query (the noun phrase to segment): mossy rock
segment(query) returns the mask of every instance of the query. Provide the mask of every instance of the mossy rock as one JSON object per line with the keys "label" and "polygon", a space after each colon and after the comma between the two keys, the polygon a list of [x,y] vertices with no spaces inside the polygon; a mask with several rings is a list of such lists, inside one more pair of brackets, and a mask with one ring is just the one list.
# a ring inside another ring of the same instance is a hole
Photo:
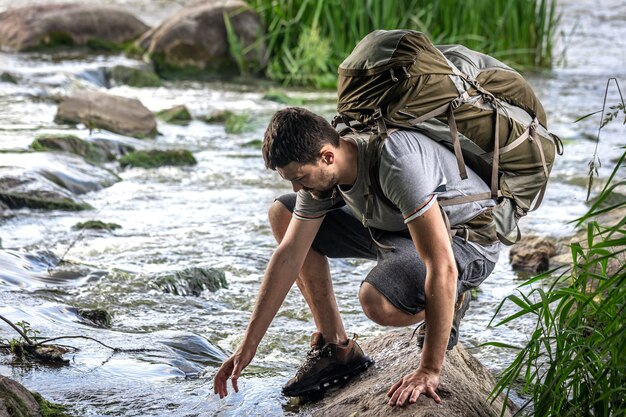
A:
{"label": "mossy rock", "polygon": [[87,203],[75,201],[69,198],[50,200],[42,198],[27,196],[20,194],[16,194],[0,192],[0,202],[12,209],[29,208],[33,209],[56,210],[75,211],[90,210],[94,208]]}
{"label": "mossy rock", "polygon": [[228,110],[213,113],[204,118],[205,123],[223,123],[226,133],[233,134],[237,134],[254,130],[254,128],[251,123],[252,119],[250,114],[245,112],[243,113],[235,113]]}
{"label": "mossy rock", "polygon": [[52,403],[46,400],[38,392],[31,392],[18,382],[4,376],[0,376],[0,416],[23,417],[39,416],[44,417],[72,417],[65,412],[67,408],[61,405]]}
{"label": "mossy rock", "polygon": [[74,135],[53,135],[39,135],[31,142],[30,148],[36,151],[59,151],[72,153],[80,156],[94,163],[100,163],[116,159],[115,156],[103,149],[85,140],[81,139]]}
{"label": "mossy rock", "polygon": [[258,139],[254,139],[243,144],[242,146],[245,147],[250,148],[261,149],[263,145],[263,140]]}
{"label": "mossy rock", "polygon": [[88,323],[96,327],[106,328],[110,328],[112,323],[112,318],[111,314],[107,311],[103,309],[85,309],[79,308],[76,312],[79,317],[83,319]]}
{"label": "mossy rock", "polygon": [[66,413],[67,407],[62,405],[50,402],[43,398],[40,394],[36,392],[32,392],[33,396],[37,402],[39,406],[42,417],[73,417]]}
{"label": "mossy rock", "polygon": [[11,74],[7,72],[2,72],[0,75],[0,81],[8,83],[17,84],[18,84],[18,81],[16,77]]}
{"label": "mossy rock", "polygon": [[293,106],[300,106],[305,104],[305,100],[288,96],[285,92],[276,89],[272,89],[265,93],[262,98],[266,100],[288,105]]}
{"label": "mossy rock", "polygon": [[158,87],[162,86],[162,82],[156,73],[150,70],[118,65],[112,68],[107,68],[105,72],[108,80],[114,84],[119,85],[127,85],[133,87]]}
{"label": "mossy rock", "polygon": [[224,271],[214,268],[206,268],[192,267],[175,273],[162,275],[151,281],[150,286],[161,290],[166,293],[185,296],[189,295],[198,296],[204,291],[207,290],[211,292],[215,292],[222,288],[227,288],[227,284]]}
{"label": "mossy rock", "polygon": [[71,227],[74,230],[82,230],[86,229],[97,230],[104,230],[111,231],[122,228],[121,226],[115,223],[106,223],[99,220],[92,220],[85,222],[80,222]]}
{"label": "mossy rock", "polygon": [[187,107],[183,105],[179,105],[172,108],[160,111],[155,114],[160,119],[166,122],[176,124],[185,124],[189,123],[193,119]]}
{"label": "mossy rock", "polygon": [[194,165],[198,162],[190,151],[182,149],[175,149],[173,150],[158,150],[136,151],[128,153],[119,160],[121,166],[124,167],[155,168],[163,166],[187,166]]}

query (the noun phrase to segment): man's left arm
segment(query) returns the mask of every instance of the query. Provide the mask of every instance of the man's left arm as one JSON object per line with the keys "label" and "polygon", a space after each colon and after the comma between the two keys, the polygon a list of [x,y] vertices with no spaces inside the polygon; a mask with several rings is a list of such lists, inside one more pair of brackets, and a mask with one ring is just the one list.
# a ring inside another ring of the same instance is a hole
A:
{"label": "man's left arm", "polygon": [[425,295],[426,300],[425,319],[428,332],[422,352],[418,369],[411,373],[406,375],[393,385],[388,393],[390,406],[403,406],[408,400],[409,404],[416,402],[419,396],[423,394],[432,398],[437,402],[441,401],[435,391],[439,384],[439,377],[453,320],[457,281],[458,274],[447,229],[438,204],[436,200],[424,214],[414,219],[408,223],[408,228],[417,251],[426,266]]}

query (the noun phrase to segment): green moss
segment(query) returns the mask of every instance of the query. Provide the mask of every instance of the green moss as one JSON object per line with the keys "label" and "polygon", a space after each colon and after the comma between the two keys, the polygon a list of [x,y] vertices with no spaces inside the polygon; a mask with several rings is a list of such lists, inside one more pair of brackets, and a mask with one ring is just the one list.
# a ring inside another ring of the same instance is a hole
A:
{"label": "green moss", "polygon": [[80,222],[71,227],[74,230],[81,230],[85,229],[98,230],[104,230],[111,231],[122,228],[119,224],[111,223],[106,223],[99,220],[91,220],[86,222]]}
{"label": "green moss", "polygon": [[261,149],[263,145],[263,141],[259,139],[254,139],[243,144],[242,146],[245,147],[260,149]]}
{"label": "green moss", "polygon": [[187,106],[181,105],[173,108],[160,111],[156,113],[156,116],[162,120],[169,123],[180,124],[186,124],[192,120],[192,116],[186,107]]}
{"label": "green moss", "polygon": [[94,37],[87,40],[85,45],[90,49],[95,51],[118,52],[123,51],[123,45],[118,43],[113,42],[108,40],[97,38]]}
{"label": "green moss", "polygon": [[28,412],[28,408],[24,402],[14,393],[6,389],[3,383],[0,382],[0,400],[6,408],[10,416],[15,417],[29,417],[30,413]]}
{"label": "green moss", "polygon": [[230,113],[224,122],[224,126],[226,133],[233,134],[237,134],[242,133],[246,131],[250,131],[255,129],[251,126],[251,118],[249,114],[245,113],[238,114]]}
{"label": "green moss", "polygon": [[118,65],[107,70],[108,77],[117,83],[135,87],[158,87],[162,86],[162,82],[156,73],[145,69],[135,68]]}
{"label": "green moss", "polygon": [[92,162],[99,163],[112,159],[108,152],[93,145],[93,144],[74,135],[52,134],[38,135],[31,144],[30,148],[35,151],[58,151],[67,152],[79,155]]}
{"label": "green moss", "polygon": [[288,105],[293,106],[301,106],[306,102],[300,98],[296,98],[288,96],[285,92],[279,90],[273,89],[265,93],[262,98],[266,100]]}
{"label": "green moss", "polygon": [[0,75],[0,81],[8,83],[17,84],[18,82],[16,78],[11,74],[7,72],[2,72]]}
{"label": "green moss", "polygon": [[0,202],[4,203],[10,208],[14,209],[25,208],[53,210],[80,211],[93,209],[93,207],[86,203],[82,202],[75,202],[69,199],[62,199],[55,201],[47,200],[35,197],[29,197],[22,195],[16,195],[9,193],[0,193]]}
{"label": "green moss", "polygon": [[39,405],[42,417],[70,417],[70,415],[65,413],[67,408],[65,406],[47,401],[37,392],[32,392],[33,396]]}
{"label": "green moss", "polygon": [[122,157],[119,161],[122,167],[128,167],[126,166],[145,168],[154,168],[164,166],[184,166],[195,165],[197,162],[193,155],[190,151],[182,149],[177,149],[173,150],[159,150],[137,151],[131,152]]}
{"label": "green moss", "polygon": [[166,293],[185,296],[188,295],[200,296],[203,291],[208,290],[214,293],[221,288],[227,288],[227,284],[224,271],[214,268],[203,268],[193,267],[170,274],[165,274],[158,277],[151,281],[150,286],[157,288]]}
{"label": "green moss", "polygon": [[40,47],[44,49],[51,48],[74,46],[74,41],[71,35],[65,32],[50,32],[43,38],[40,43]]}
{"label": "green moss", "polygon": [[[153,63],[157,74],[162,78],[172,80],[184,80],[188,79],[197,80],[210,80],[222,78],[230,78],[239,75],[239,71],[236,64],[233,60],[225,58],[213,58],[208,67],[204,67],[178,63],[171,59],[169,59],[162,53],[153,53],[148,56]],[[190,47],[188,51],[182,51],[185,47],[181,46],[178,55],[182,57],[192,57],[197,54]]]}

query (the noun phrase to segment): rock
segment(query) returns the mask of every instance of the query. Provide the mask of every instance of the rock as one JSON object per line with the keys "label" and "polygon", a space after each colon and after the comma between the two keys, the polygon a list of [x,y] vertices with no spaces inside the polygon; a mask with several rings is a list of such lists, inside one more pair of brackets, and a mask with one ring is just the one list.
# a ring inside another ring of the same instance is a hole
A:
{"label": "rock", "polygon": [[[437,392],[442,401],[439,405],[427,397],[421,396],[415,404],[399,408],[390,408],[386,394],[392,385],[403,376],[417,368],[419,359],[419,351],[413,338],[411,342],[411,331],[392,331],[365,341],[361,345],[365,351],[376,362],[368,370],[353,379],[344,387],[327,392],[324,398],[301,408],[300,414],[306,416],[343,416],[376,417],[388,415],[422,417],[445,417],[452,416],[475,417],[490,417],[499,415],[503,402],[501,397],[491,403],[488,397],[495,384],[494,378],[483,365],[460,345],[447,352],[440,378],[440,385]],[[510,401],[503,416],[511,416],[512,406]]]}
{"label": "rock", "polygon": [[82,123],[91,128],[101,128],[113,132],[140,138],[153,137],[158,133],[156,129],[156,121],[153,114],[138,100],[95,91],[81,91],[74,95],[66,98],[59,104],[55,118],[55,122],[61,124],[75,124]]}
{"label": "rock", "polygon": [[105,148],[85,140],[81,139],[74,135],[38,135],[29,147],[36,151],[59,151],[71,153],[78,155],[92,162],[99,163],[114,160],[116,156]]}
{"label": "rock", "polygon": [[265,100],[271,101],[292,106],[301,106],[305,104],[303,99],[291,97],[284,92],[276,89],[272,89],[265,93],[262,98]]}
{"label": "rock", "polygon": [[192,267],[175,273],[162,275],[151,281],[150,285],[154,288],[159,289],[166,293],[170,293],[176,295],[187,295],[200,296],[203,291],[207,290],[214,292],[221,288],[226,288],[227,286],[225,275],[222,270],[214,268],[204,268]]}
{"label": "rock", "polygon": [[4,376],[0,376],[0,417],[30,416],[34,417],[38,417],[42,416],[39,405],[32,393],[19,383]]}
{"label": "rock", "polygon": [[190,151],[182,149],[176,149],[172,150],[159,150],[137,151],[131,152],[119,159],[121,167],[125,167],[129,166],[143,168],[154,168],[164,166],[184,166],[195,165],[197,162],[193,155]]}
{"label": "rock", "polygon": [[6,72],[2,72],[0,75],[0,81],[13,84],[17,84],[18,82],[15,76],[14,76],[10,73]]}
{"label": "rock", "polygon": [[236,134],[256,129],[252,124],[252,119],[249,113],[245,112],[237,114],[228,110],[213,113],[204,118],[205,123],[223,123],[224,125],[225,132],[231,134]]}
{"label": "rock", "polygon": [[[222,75],[234,75],[240,72],[242,64],[245,67],[261,68],[265,61],[265,45],[261,38],[263,32],[259,16],[243,0],[211,0],[200,1],[182,9],[177,13],[164,21],[161,25],[145,33],[138,42],[138,46],[145,51],[154,64],[157,73],[166,78],[180,78]],[[239,59],[232,56],[231,51],[237,48],[229,46],[229,39],[224,19],[224,14],[227,14],[241,50],[249,51]]]}
{"label": "rock", "polygon": [[0,376],[0,417],[70,417],[64,412],[67,407],[49,402],[36,392],[31,392],[18,382],[4,376]]}
{"label": "rock", "polygon": [[535,236],[525,236],[517,243],[511,247],[509,258],[513,269],[534,272],[544,272],[549,269],[550,261],[550,257],[556,255],[556,246],[554,242],[547,238]]}
{"label": "rock", "polygon": [[61,46],[84,45],[98,49],[120,49],[123,44],[135,39],[150,28],[132,15],[124,11],[110,7],[73,3],[57,4],[35,5],[6,10],[0,14],[0,47],[13,50],[20,51]]}
{"label": "rock", "polygon": [[9,167],[17,167],[36,172],[59,186],[64,188],[74,194],[83,194],[92,191],[96,191],[108,187],[121,180],[119,176],[104,168],[90,163],[76,155],[66,153],[48,152],[21,153],[18,157],[12,153],[0,154],[0,166]]}
{"label": "rock", "polygon": [[83,230],[87,229],[96,230],[101,230],[112,231],[121,228],[121,226],[115,223],[106,223],[99,220],[92,220],[85,222],[80,222],[71,227],[74,230]]}
{"label": "rock", "polygon": [[0,201],[10,208],[15,209],[25,208],[54,210],[53,209],[76,211],[80,210],[93,209],[90,205],[75,197],[72,193],[49,180],[39,173],[30,171],[17,167],[0,167]]}
{"label": "rock", "polygon": [[76,310],[77,316],[82,319],[86,323],[96,327],[105,328],[111,328],[112,319],[111,315],[108,311],[101,309],[84,309],[80,308]]}
{"label": "rock", "polygon": [[108,84],[112,86],[121,85],[127,85],[133,87],[158,87],[162,86],[162,81],[155,72],[151,69],[137,68],[118,65],[112,68],[106,68],[105,73]]}
{"label": "rock", "polygon": [[188,109],[184,105],[180,105],[174,107],[170,109],[163,110],[156,113],[156,116],[162,120],[169,123],[180,124],[186,124],[192,120],[192,117]]}

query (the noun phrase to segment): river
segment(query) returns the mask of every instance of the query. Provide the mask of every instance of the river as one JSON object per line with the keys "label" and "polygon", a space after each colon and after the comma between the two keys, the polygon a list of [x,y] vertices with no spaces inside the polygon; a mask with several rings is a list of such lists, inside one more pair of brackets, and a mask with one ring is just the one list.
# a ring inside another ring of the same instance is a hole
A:
{"label": "river", "polygon": [[[265,170],[259,149],[246,144],[261,137],[271,115],[283,106],[263,99],[264,89],[253,86],[211,82],[169,82],[162,88],[113,87],[111,93],[140,99],[152,112],[184,103],[196,117],[224,109],[251,113],[254,130],[243,134],[226,134],[223,127],[195,120],[185,127],[159,122],[155,146],[188,148],[199,162],[192,168],[127,169],[119,173],[123,180],[110,187],[82,196],[95,210],[80,212],[22,210],[4,211],[0,217],[1,246],[20,262],[2,263],[13,266],[14,283],[0,281],[0,314],[14,321],[26,320],[44,336],[81,335],[93,337],[111,346],[148,350],[113,354],[111,350],[85,338],[63,341],[81,350],[66,356],[71,364],[57,367],[13,363],[9,355],[0,356],[0,374],[12,377],[52,401],[68,404],[76,416],[191,416],[290,415],[296,412],[280,394],[280,388],[295,370],[306,352],[313,321],[297,290],[292,290],[260,347],[257,357],[240,381],[241,391],[222,400],[212,395],[212,378],[223,356],[235,349],[245,328],[265,265],[276,245],[267,223],[267,209],[275,197],[291,189],[275,172]],[[526,74],[547,111],[551,130],[565,140],[565,155],[557,160],[542,208],[522,221],[524,233],[563,237],[572,233],[570,221],[586,211],[584,180],[594,148],[599,116],[574,124],[577,117],[601,109],[607,78],[616,77],[626,88],[626,1],[562,0],[557,62],[553,71]],[[86,139],[88,130],[54,125],[56,104],[49,98],[93,85],[103,67],[134,62],[122,56],[57,56],[46,54],[19,54],[0,52],[0,71],[10,71],[22,80],[17,85],[0,82],[0,150],[24,150],[39,133],[72,133]],[[524,320],[498,328],[486,328],[497,305],[523,281],[511,268],[505,249],[492,276],[484,284],[462,325],[461,342],[468,347],[495,340],[523,344],[530,324]],[[388,330],[371,322],[362,314],[357,297],[360,280],[372,265],[367,261],[338,260],[331,262],[336,294],[348,332],[367,338]],[[165,294],[149,285],[156,275],[194,266],[224,269],[229,288],[195,297]],[[165,0],[110,0],[105,2],[129,9],[148,24],[155,25],[186,2]],[[625,142],[623,125],[613,122],[603,129],[599,151],[603,164],[599,176],[606,177]],[[69,277],[50,278],[47,263],[51,258],[43,250],[85,266],[82,272]],[[75,308],[104,308],[114,316],[111,329],[98,329],[80,320]],[[330,118],[334,111],[334,93],[288,90],[290,95],[317,99],[309,108]],[[503,369],[513,356],[496,348],[480,348],[472,351],[494,373]],[[71,225],[96,218],[123,226],[113,232],[73,232]],[[0,0],[0,10],[32,3],[26,0]],[[0,325],[0,339],[16,336],[8,326]],[[95,137],[113,137],[111,133],[95,131]],[[616,105],[618,96],[611,92],[609,102]],[[514,311],[513,306],[505,305],[504,314]],[[39,261],[25,254],[41,254]]]}

